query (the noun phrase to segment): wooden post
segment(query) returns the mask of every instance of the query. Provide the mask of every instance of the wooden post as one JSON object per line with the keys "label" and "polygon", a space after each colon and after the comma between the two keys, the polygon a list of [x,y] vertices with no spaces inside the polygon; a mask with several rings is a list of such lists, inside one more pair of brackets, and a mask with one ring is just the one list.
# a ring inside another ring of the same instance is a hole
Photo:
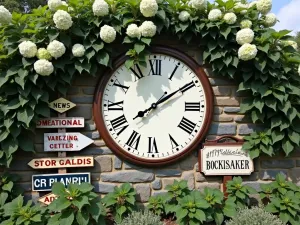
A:
{"label": "wooden post", "polygon": [[226,185],[228,181],[232,180],[232,176],[223,176],[223,192],[226,199],[228,196],[227,189]]}
{"label": "wooden post", "polygon": [[[60,168],[59,170],[58,168],[58,172],[59,174],[63,174],[67,173],[67,169],[65,168]],[[66,156],[66,152],[58,152],[58,157],[63,158],[67,157]],[[66,113],[61,113],[63,114],[58,113],[58,117],[60,118],[64,118],[66,117]],[[66,129],[64,128],[60,129],[58,129],[58,133],[66,133]]]}

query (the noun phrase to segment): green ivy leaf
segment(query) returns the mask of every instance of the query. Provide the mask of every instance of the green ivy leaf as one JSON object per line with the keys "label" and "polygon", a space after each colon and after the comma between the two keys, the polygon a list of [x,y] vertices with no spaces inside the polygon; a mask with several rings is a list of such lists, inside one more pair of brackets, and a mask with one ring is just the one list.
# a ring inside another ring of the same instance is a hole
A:
{"label": "green ivy leaf", "polygon": [[19,146],[21,149],[27,152],[34,152],[34,143],[32,139],[27,136],[23,135],[19,135],[21,136],[18,136]]}
{"label": "green ivy leaf", "polygon": [[292,144],[288,139],[284,139],[282,143],[282,147],[284,151],[287,156],[294,150],[294,146]]}
{"label": "green ivy leaf", "polygon": [[261,46],[258,46],[257,48],[262,51],[266,53],[267,55],[270,47],[270,44],[268,43],[265,44]]}
{"label": "green ivy leaf", "polygon": [[134,50],[138,53],[137,54],[141,53],[145,48],[145,45],[140,43],[136,43],[134,46]]}
{"label": "green ivy leaf", "polygon": [[231,31],[231,28],[228,26],[221,28],[220,32],[225,38],[226,40]]}
{"label": "green ivy leaf", "polygon": [[98,52],[103,49],[104,45],[104,43],[102,42],[100,43],[96,43],[92,45],[92,46],[96,52]]}
{"label": "green ivy leaf", "polygon": [[156,15],[161,19],[164,20],[166,19],[166,15],[165,11],[161,9],[162,10],[157,11]]}
{"label": "green ivy leaf", "polygon": [[151,38],[141,38],[141,41],[147,45],[149,46],[152,40]]}
{"label": "green ivy leaf", "polygon": [[272,53],[268,55],[270,59],[271,59],[275,62],[276,62],[280,59],[281,55],[279,52],[274,52],[276,53]]}
{"label": "green ivy leaf", "polygon": [[77,36],[81,37],[85,37],[85,35],[79,27],[75,27],[73,26],[71,30],[71,32]]}
{"label": "green ivy leaf", "polygon": [[133,65],[134,67],[134,59],[129,58],[131,59],[126,60],[125,65],[127,69],[130,69]]}
{"label": "green ivy leaf", "polygon": [[108,53],[104,51],[103,51],[99,53],[98,54],[96,58],[99,64],[106,66],[108,65],[110,57]]}

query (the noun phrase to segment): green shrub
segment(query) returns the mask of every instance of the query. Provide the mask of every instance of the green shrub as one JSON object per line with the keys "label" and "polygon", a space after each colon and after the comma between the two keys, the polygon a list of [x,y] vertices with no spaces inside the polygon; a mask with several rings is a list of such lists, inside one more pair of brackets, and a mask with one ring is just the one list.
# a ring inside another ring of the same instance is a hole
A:
{"label": "green shrub", "polygon": [[118,225],[163,225],[163,222],[160,221],[160,216],[156,215],[153,213],[147,210],[143,211],[134,211],[127,217],[121,222],[119,223],[116,224]]}
{"label": "green shrub", "polygon": [[92,192],[94,187],[90,183],[74,184],[70,184],[66,189],[62,183],[55,183],[52,188],[53,193],[59,197],[51,203],[48,207],[49,210],[56,214],[50,218],[47,224],[50,225],[85,225],[92,224],[105,225],[104,217],[106,214],[104,206],[102,205],[100,197],[96,193]]}
{"label": "green shrub", "polygon": [[235,218],[234,218],[225,224],[228,225],[285,225],[284,223],[279,220],[277,216],[273,215],[272,214],[265,211],[264,208],[258,207],[254,207],[250,209],[247,208],[240,210]]}

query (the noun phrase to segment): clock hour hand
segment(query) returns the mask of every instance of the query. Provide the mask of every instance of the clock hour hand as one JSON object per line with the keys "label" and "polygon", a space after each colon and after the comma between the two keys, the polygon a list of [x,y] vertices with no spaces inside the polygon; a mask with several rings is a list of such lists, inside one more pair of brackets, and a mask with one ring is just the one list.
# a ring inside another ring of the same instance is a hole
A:
{"label": "clock hour hand", "polygon": [[163,96],[155,103],[152,104],[151,107],[150,107],[147,109],[143,111],[139,111],[136,117],[133,118],[133,120],[134,120],[140,117],[141,118],[145,116],[145,114],[151,110],[156,108],[158,104],[156,103],[159,101],[168,93],[166,92],[164,92]]}
{"label": "clock hour hand", "polygon": [[166,101],[179,92],[183,92],[182,93],[190,86],[191,86],[191,83],[189,83],[183,86],[177,90],[168,95],[164,97],[159,100],[157,100],[159,101],[155,104],[158,105]]}

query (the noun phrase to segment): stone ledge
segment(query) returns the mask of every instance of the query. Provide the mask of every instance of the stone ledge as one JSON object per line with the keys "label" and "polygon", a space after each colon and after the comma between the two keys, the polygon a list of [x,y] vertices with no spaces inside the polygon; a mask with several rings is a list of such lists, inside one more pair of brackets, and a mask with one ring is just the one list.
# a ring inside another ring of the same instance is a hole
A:
{"label": "stone ledge", "polygon": [[273,160],[261,160],[261,167],[265,169],[277,168],[288,169],[295,167],[295,161],[293,160],[275,160],[271,159]]}

